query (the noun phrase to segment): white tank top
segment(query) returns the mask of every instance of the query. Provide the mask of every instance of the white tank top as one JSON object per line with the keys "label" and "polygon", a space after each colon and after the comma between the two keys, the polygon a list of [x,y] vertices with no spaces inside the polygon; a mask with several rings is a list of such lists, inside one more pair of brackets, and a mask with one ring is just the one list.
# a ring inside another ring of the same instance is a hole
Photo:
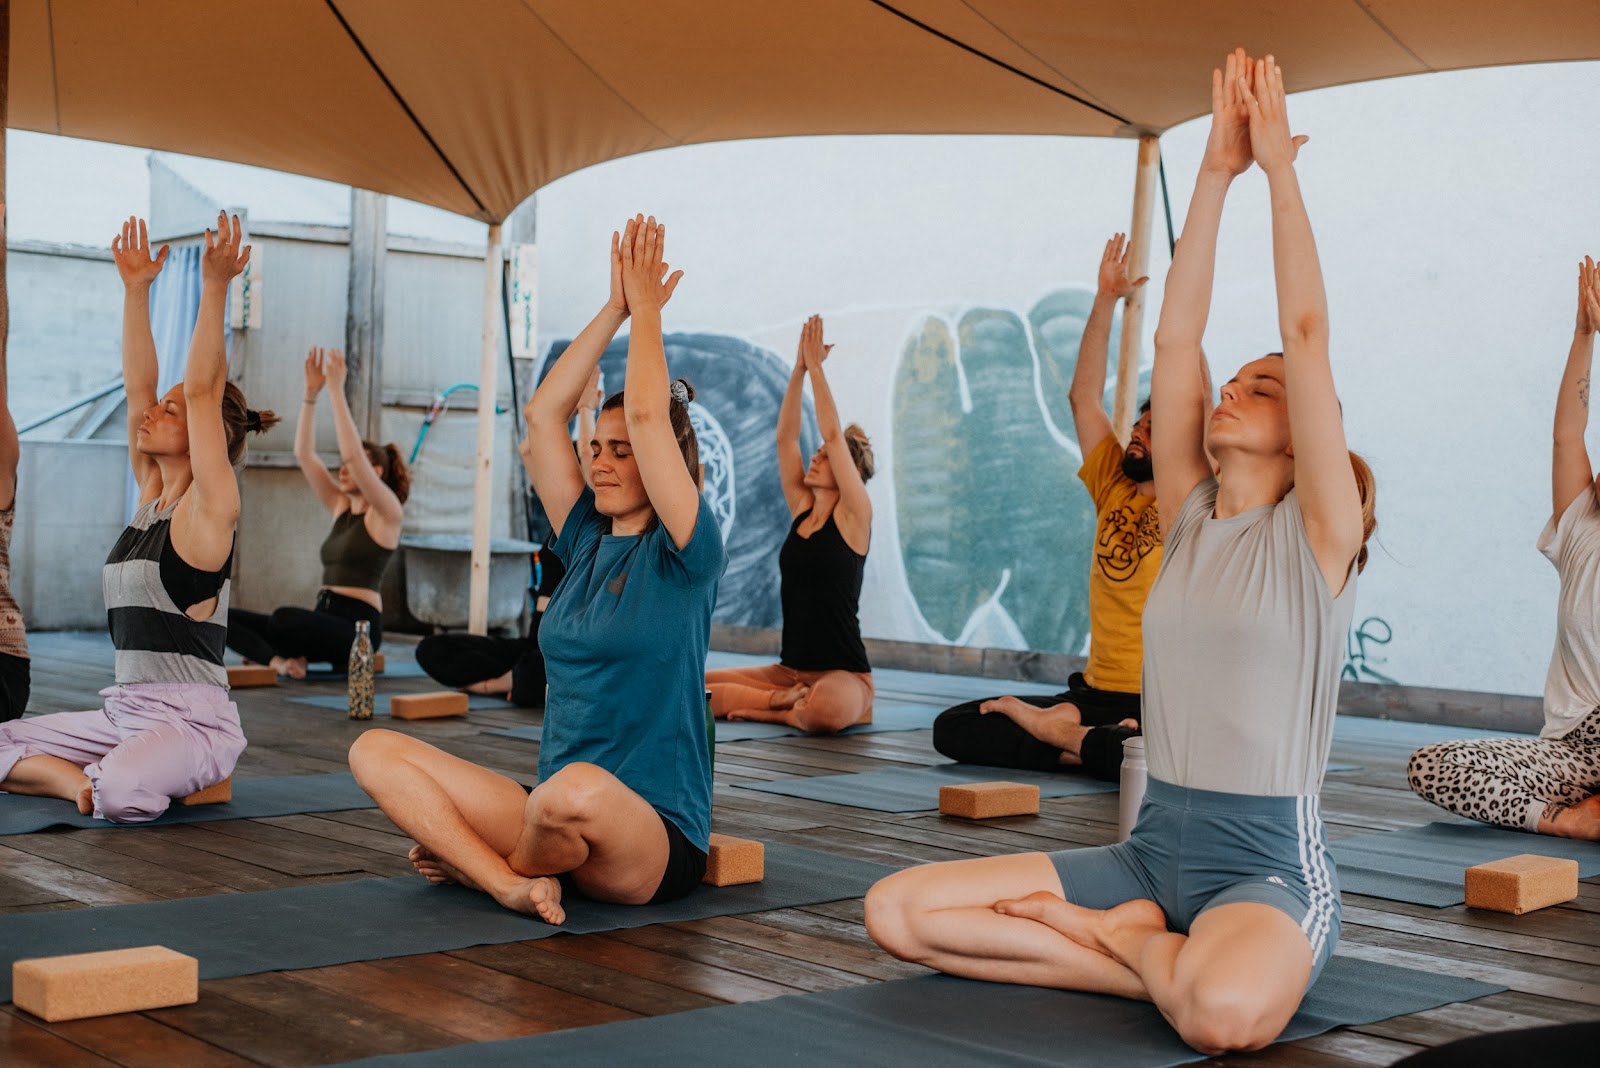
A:
{"label": "white tank top", "polygon": [[1149,775],[1173,785],[1228,793],[1267,796],[1316,795],[1320,790],[1331,743],[1346,637],[1354,608],[1356,577],[1354,561],[1340,596],[1333,597],[1309,544],[1295,491],[1281,501],[1224,519],[1213,517],[1219,484],[1208,478],[1193,489],[1167,530],[1162,566],[1147,601],[1144,617],[1143,708]]}

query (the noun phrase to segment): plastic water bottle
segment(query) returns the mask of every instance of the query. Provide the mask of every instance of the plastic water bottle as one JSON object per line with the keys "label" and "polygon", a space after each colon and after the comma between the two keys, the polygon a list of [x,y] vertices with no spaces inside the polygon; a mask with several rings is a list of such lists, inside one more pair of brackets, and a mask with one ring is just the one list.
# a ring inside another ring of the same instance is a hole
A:
{"label": "plastic water bottle", "polygon": [[372,718],[374,710],[374,678],[375,658],[371,642],[368,620],[356,621],[356,636],[351,648],[348,664],[347,687],[349,718],[353,720],[367,720]]}
{"label": "plastic water bottle", "polygon": [[1137,821],[1139,810],[1146,792],[1147,772],[1145,738],[1141,735],[1126,738],[1123,743],[1124,757],[1120,771],[1120,791],[1118,841],[1127,841]]}

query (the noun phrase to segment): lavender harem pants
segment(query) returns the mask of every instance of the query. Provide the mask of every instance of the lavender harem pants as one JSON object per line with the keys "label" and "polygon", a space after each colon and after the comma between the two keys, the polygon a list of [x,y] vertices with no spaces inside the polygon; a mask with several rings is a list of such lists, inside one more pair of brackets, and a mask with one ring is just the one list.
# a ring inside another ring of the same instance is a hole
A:
{"label": "lavender harem pants", "polygon": [[93,788],[94,816],[120,824],[150,821],[165,812],[171,800],[210,786],[229,776],[246,745],[236,707],[224,687],[197,683],[140,683],[112,686],[99,694],[107,701],[103,710],[59,713],[0,723],[0,781],[9,775],[18,759],[49,754],[82,766]]}

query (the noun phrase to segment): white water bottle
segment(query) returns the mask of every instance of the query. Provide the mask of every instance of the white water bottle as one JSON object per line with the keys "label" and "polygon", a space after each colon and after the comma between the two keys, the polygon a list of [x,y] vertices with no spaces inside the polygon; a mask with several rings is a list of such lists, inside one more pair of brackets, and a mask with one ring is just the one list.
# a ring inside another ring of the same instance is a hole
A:
{"label": "white water bottle", "polygon": [[1146,792],[1147,774],[1145,739],[1141,734],[1123,740],[1124,757],[1120,771],[1120,792],[1118,832],[1117,841],[1122,842],[1128,839],[1137,821],[1139,810]]}

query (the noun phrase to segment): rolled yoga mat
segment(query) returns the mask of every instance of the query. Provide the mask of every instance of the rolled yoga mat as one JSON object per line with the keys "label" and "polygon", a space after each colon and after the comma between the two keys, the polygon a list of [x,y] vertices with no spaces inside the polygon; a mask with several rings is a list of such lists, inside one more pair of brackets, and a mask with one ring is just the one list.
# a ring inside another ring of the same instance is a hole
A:
{"label": "rolled yoga mat", "polygon": [[[873,723],[853,726],[837,733],[841,735],[910,731],[931,728],[934,720],[941,710],[932,706],[905,705],[875,707]],[[715,740],[721,743],[795,736],[807,736],[807,732],[785,724],[717,720],[715,726]],[[543,728],[539,725],[525,725],[511,728],[485,730],[483,733],[537,742],[542,739]]]}
{"label": "rolled yoga mat", "polygon": [[0,835],[26,834],[54,827],[90,828],[143,827],[374,808],[377,804],[357,784],[349,772],[252,779],[233,779],[231,802],[186,807],[176,802],[157,820],[134,824],[118,824],[78,813],[74,804],[60,799],[0,794]]}
{"label": "rolled yoga mat", "polygon": [[[290,702],[316,707],[348,712],[348,698],[344,695],[333,694],[290,698]],[[497,697],[472,694],[468,695],[468,710],[479,710],[510,709],[518,707],[508,701]],[[376,694],[374,704],[374,716],[390,716],[389,699],[396,694]]]}
{"label": "rolled yoga mat", "polygon": [[1340,887],[1343,892],[1434,907],[1446,907],[1464,903],[1464,872],[1467,867],[1516,855],[1535,854],[1578,861],[1580,879],[1600,875],[1600,844],[1506,830],[1476,823],[1436,822],[1419,827],[1357,836],[1329,843],[1337,864]]}
{"label": "rolled yoga mat", "polygon": [[1082,775],[1064,774],[966,764],[945,763],[926,767],[881,769],[863,773],[810,777],[740,785],[741,788],[884,812],[906,812],[938,809],[939,786],[994,781],[1007,781],[1040,786],[1041,798],[1055,798],[1116,791],[1117,786]]}
{"label": "rolled yoga mat", "polygon": [[583,934],[785,908],[860,897],[892,868],[779,843],[766,843],[762,882],[721,888],[702,885],[683,898],[662,905],[608,905],[565,894],[566,921],[560,928],[502,907],[485,894],[458,886],[437,886],[420,877],[383,878],[57,912],[0,916],[0,986],[5,1000],[11,997],[12,962],[21,959],[158,944],[199,959],[202,980],[454,950],[471,946],[537,939],[565,932]]}
{"label": "rolled yoga mat", "polygon": [[[1208,1059],[1185,1044],[1151,1004],[1107,996],[976,981],[936,975],[671,1014],[502,1041],[453,1046],[424,1053],[381,1056],[350,1063],[375,1066],[502,1065],[606,1066],[644,1061],[712,1068],[791,1062],[883,1068],[926,1068],[930,1065],[1019,1066],[1083,1066],[1087,1068],[1158,1068]],[[1370,1023],[1500,992],[1505,987],[1335,956],[1277,1041],[1295,1041],[1346,1025]]]}

